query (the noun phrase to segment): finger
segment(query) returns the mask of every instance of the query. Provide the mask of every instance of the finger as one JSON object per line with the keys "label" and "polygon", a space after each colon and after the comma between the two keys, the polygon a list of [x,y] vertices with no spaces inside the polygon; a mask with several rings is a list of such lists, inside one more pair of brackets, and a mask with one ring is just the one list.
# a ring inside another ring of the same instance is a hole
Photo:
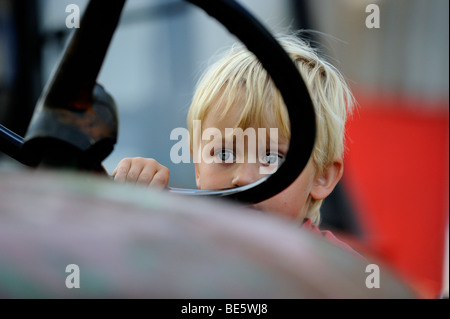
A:
{"label": "finger", "polygon": [[149,186],[150,187],[152,187],[162,189],[167,187],[169,182],[170,175],[169,170],[165,167],[161,165],[161,166],[153,177],[153,178]]}
{"label": "finger", "polygon": [[121,183],[125,183],[127,176],[129,169],[130,171],[131,163],[131,159],[125,159],[121,160],[114,171],[116,173],[113,173],[114,179],[114,181]]}
{"label": "finger", "polygon": [[140,174],[144,167],[145,166],[143,161],[139,159],[133,159],[131,163],[130,169],[128,171],[126,178],[126,183],[129,184],[136,184]]}
{"label": "finger", "polygon": [[152,164],[148,164],[146,165],[145,165],[138,178],[137,183],[140,184],[147,186],[149,186],[154,176],[157,172],[158,167],[157,166],[157,165]]}

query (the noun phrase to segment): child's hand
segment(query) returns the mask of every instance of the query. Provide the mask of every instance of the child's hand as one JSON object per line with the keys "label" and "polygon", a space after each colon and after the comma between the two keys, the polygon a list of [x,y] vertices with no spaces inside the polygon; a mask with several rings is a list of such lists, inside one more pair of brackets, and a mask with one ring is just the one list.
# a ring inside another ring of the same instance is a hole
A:
{"label": "child's hand", "polygon": [[120,161],[112,174],[114,181],[124,183],[139,184],[151,187],[162,188],[167,187],[169,180],[169,170],[164,166],[159,163],[155,159],[138,157],[136,158],[126,158]]}

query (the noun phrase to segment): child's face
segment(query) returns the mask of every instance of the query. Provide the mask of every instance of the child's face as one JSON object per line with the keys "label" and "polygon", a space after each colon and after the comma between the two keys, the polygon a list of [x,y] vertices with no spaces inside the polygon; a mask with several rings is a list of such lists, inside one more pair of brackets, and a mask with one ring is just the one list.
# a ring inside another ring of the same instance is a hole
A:
{"label": "child's face", "polygon": [[[247,140],[239,156],[243,156],[243,162],[237,162],[225,163],[226,159],[236,158],[239,150],[227,148],[219,141],[210,152],[212,141],[217,139],[203,140],[201,144],[202,150],[208,148],[206,153],[217,161],[208,163],[202,158],[200,163],[195,163],[197,188],[202,189],[221,189],[242,186],[257,181],[265,175],[260,168],[276,168],[277,164],[272,164],[277,157],[282,159],[288,150],[289,141],[278,135],[278,147],[275,151],[270,149],[270,142],[260,143],[256,140],[256,146],[253,151],[247,147]],[[290,186],[280,193],[269,199],[254,205],[256,209],[278,213],[293,219],[304,220],[310,200],[310,195],[315,183],[315,171],[313,163],[310,161],[299,177]],[[201,124],[203,133],[207,128],[217,128],[221,133],[222,138],[226,138],[225,128],[234,128],[240,114],[240,108],[233,106],[224,120],[218,120],[218,115],[212,110]],[[261,158],[258,154],[267,154],[266,158]],[[253,128],[258,132],[258,127]],[[248,160],[253,158],[257,160]]]}

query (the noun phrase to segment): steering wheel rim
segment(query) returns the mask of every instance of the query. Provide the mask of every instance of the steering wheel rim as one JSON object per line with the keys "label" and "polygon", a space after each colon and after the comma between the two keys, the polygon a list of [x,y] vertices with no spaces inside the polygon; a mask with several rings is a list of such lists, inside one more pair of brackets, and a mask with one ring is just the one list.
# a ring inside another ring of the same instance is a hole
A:
{"label": "steering wheel rim", "polygon": [[175,188],[170,188],[170,192],[193,195],[226,197],[232,199],[251,204],[265,200],[279,193],[289,186],[301,173],[306,166],[312,153],[316,134],[316,125],[314,108],[307,88],[302,77],[289,56],[266,28],[245,9],[235,1],[229,0],[210,1],[206,0],[186,0],[202,9],[228,29],[233,34],[255,55],[269,74],[280,92],[286,105],[291,123],[291,136],[290,145],[284,161],[275,173],[267,176],[251,184],[230,189],[218,190],[194,190]]}

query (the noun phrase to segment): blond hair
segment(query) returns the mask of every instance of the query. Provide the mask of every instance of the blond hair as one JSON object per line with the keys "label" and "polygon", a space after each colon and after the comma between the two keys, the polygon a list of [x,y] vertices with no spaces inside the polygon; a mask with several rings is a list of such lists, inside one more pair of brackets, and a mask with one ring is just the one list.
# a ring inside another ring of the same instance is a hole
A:
{"label": "blond hair", "polygon": [[[225,117],[236,102],[242,102],[242,112],[236,126],[244,129],[252,125],[259,127],[277,127],[281,136],[290,139],[290,126],[289,117],[282,96],[268,74],[254,54],[240,45],[234,45],[228,53],[206,71],[199,80],[188,114],[187,123],[191,138],[193,137],[193,120],[204,120],[209,112],[217,109],[220,104],[219,121]],[[284,35],[275,37],[295,63],[305,82],[313,103],[316,115],[317,133],[312,158],[317,174],[321,174],[327,166],[332,164],[337,159],[343,157],[345,146],[345,126],[347,115],[351,113],[354,104],[354,100],[349,88],[340,72],[329,63],[322,59],[314,49],[295,35]],[[314,224],[318,225],[320,221],[320,208],[322,201],[311,198],[306,217],[311,219]]]}

